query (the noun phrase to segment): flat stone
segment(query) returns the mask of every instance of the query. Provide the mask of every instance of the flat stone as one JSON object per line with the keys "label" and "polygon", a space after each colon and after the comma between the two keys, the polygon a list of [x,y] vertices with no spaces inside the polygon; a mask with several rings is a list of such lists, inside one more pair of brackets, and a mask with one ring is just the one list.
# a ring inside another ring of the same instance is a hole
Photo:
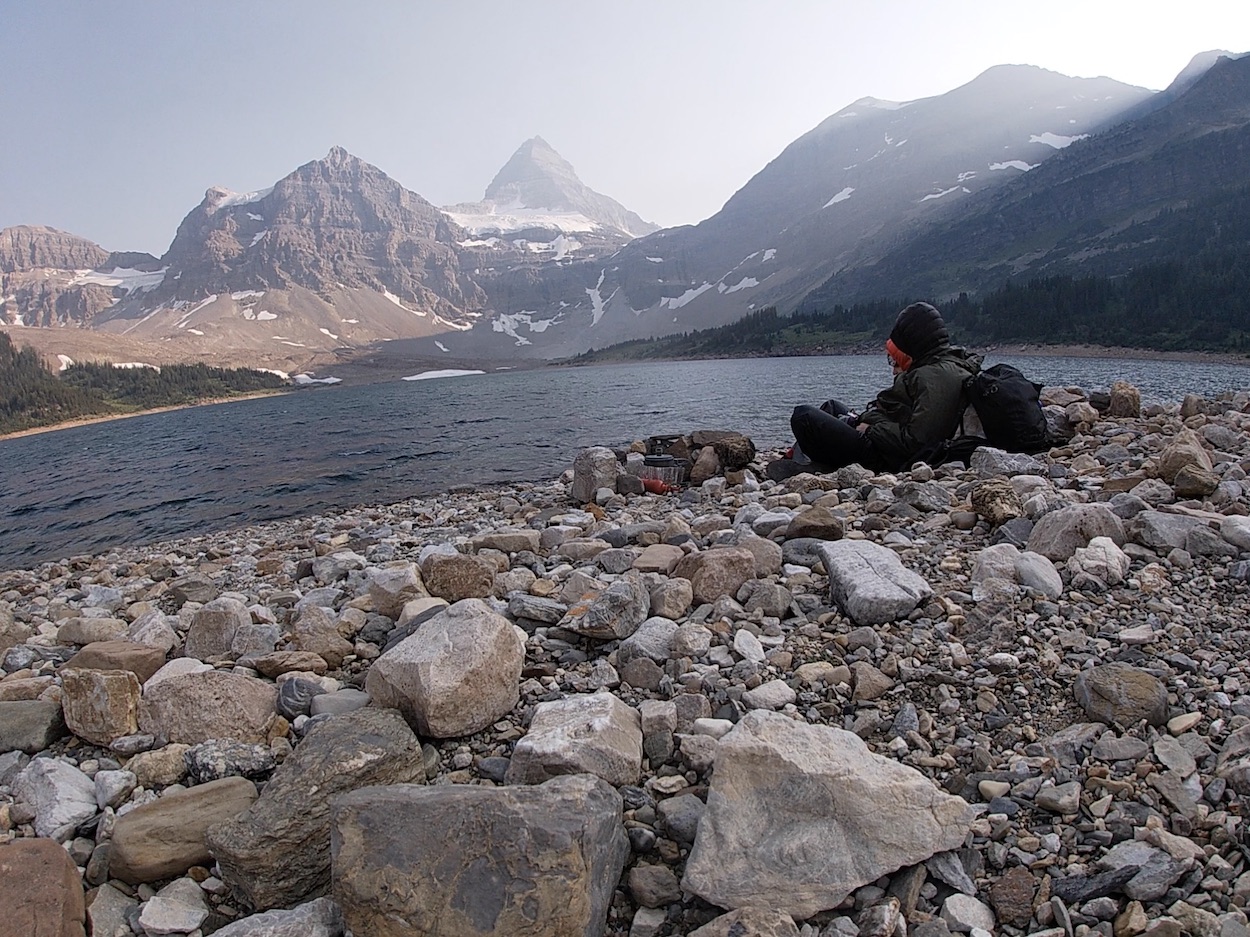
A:
{"label": "flat stone", "polygon": [[133,885],[157,881],[184,873],[194,865],[210,865],[213,860],[204,838],[208,828],[245,811],[257,797],[256,786],[250,781],[235,776],[167,794],[118,818],[114,827],[110,860],[110,876]]}
{"label": "flat stone", "polygon": [[622,822],[622,797],[604,781],[585,775],[558,777],[539,786],[492,788],[467,785],[418,786],[401,784],[355,791],[337,799],[333,817],[333,893],[343,912],[345,926],[354,933],[371,935],[433,933],[468,935],[508,934],[512,937],[580,937],[603,933],[608,911],[630,849]]}
{"label": "flat stone", "polygon": [[78,871],[65,849],[49,839],[18,839],[0,846],[0,908],[4,909],[0,932],[5,937],[83,937],[85,920],[84,894]]}
{"label": "flat stone", "polygon": [[66,668],[84,670],[128,670],[135,674],[141,685],[164,665],[166,654],[161,648],[129,640],[96,642],[85,646],[65,664]]}
{"label": "flat stone", "polygon": [[637,783],[641,769],[643,736],[638,712],[611,694],[595,693],[541,703],[536,707],[528,732],[515,746],[506,777],[507,784],[537,784],[559,775],[588,774],[602,778],[614,786]]}

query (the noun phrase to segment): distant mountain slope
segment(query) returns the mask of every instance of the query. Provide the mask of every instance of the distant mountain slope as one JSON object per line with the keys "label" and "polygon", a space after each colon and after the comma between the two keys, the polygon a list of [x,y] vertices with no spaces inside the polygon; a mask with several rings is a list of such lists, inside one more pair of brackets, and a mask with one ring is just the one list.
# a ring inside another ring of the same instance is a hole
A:
{"label": "distant mountain slope", "polygon": [[839,269],[873,261],[910,230],[959,211],[963,202],[981,191],[1005,186],[1149,96],[1150,92],[1107,79],[1076,79],[1028,66],[1000,66],[945,95],[901,104],[866,97],[843,109],[791,144],[728,201],[722,210],[699,225],[665,230],[634,240],[606,259],[536,276],[504,272],[486,285],[493,312],[469,333],[455,337],[450,347],[502,349],[506,340],[539,354],[566,354],[627,339],[723,324],[767,304],[789,307]]}
{"label": "distant mountain slope", "polygon": [[1074,144],[1012,184],[970,200],[963,211],[899,241],[875,262],[842,271],[809,296],[806,305],[845,302],[899,292],[938,296],[997,285],[1007,278],[1082,272],[1110,274],[1189,250],[1220,233],[1212,227],[1211,200],[1233,199],[1250,181],[1250,56],[1220,59],[1165,106]]}

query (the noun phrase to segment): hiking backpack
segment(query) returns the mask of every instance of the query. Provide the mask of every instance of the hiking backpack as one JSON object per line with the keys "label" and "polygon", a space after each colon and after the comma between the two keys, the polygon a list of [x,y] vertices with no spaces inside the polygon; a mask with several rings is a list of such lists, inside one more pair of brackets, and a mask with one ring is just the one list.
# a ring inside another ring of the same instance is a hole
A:
{"label": "hiking backpack", "polygon": [[1045,416],[1040,405],[1039,394],[1042,386],[1031,381],[1017,369],[1007,364],[996,364],[965,380],[964,389],[967,398],[980,420],[989,445],[1009,452],[1024,453],[1038,453],[1050,447],[1051,441]]}

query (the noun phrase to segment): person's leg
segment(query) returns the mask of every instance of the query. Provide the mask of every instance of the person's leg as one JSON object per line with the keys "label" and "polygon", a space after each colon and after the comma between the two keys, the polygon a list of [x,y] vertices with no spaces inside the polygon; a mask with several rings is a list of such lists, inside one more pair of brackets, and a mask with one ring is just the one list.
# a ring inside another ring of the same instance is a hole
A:
{"label": "person's leg", "polygon": [[791,425],[798,445],[809,458],[827,468],[838,468],[855,463],[870,465],[876,463],[875,452],[861,433],[843,420],[820,408],[808,405],[800,405],[792,412]]}
{"label": "person's leg", "polygon": [[837,399],[830,399],[821,404],[819,409],[824,412],[832,415],[836,417],[843,417],[852,412],[847,406]]}

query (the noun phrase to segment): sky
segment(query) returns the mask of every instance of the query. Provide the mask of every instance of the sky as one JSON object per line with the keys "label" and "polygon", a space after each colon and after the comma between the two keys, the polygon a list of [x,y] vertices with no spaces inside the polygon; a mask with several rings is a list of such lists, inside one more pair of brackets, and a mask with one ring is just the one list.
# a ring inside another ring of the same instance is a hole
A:
{"label": "sky", "polygon": [[793,140],[864,95],[900,102],[946,93],[998,64],[1030,64],[1078,77],[1105,76],[1159,91],[1196,55],[1209,49],[1250,52],[1250,4],[1243,0],[1051,0],[1044,4],[994,0],[772,0],[354,0],[109,0],[0,0],[0,227],[40,223],[81,235],[108,249],[164,253],[183,218],[214,184],[244,192],[263,188],[339,144],[438,206],[477,200],[520,143],[538,134],[572,164],[582,182],[661,226],[696,223],[708,217]]}

